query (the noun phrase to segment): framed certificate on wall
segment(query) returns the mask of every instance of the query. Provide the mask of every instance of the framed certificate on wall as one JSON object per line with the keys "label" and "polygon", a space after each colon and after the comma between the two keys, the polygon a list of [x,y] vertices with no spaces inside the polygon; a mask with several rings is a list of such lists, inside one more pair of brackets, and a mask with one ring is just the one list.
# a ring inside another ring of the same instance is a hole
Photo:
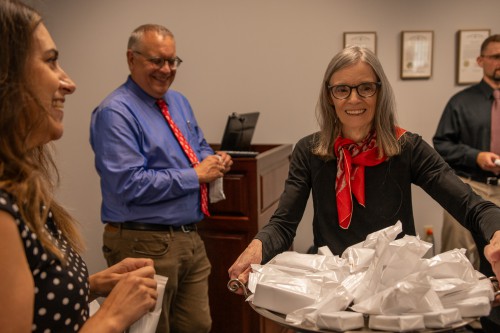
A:
{"label": "framed certificate on wall", "polygon": [[459,30],[457,33],[457,45],[456,80],[457,85],[464,85],[473,84],[479,82],[483,75],[482,69],[477,63],[477,58],[480,54],[480,48],[482,43],[490,34],[490,29],[478,29],[474,30]]}
{"label": "framed certificate on wall", "polygon": [[401,79],[423,79],[430,78],[432,74],[433,46],[433,31],[402,31],[401,36]]}
{"label": "framed certificate on wall", "polygon": [[362,47],[366,48],[370,50],[376,54],[376,32],[344,32],[344,48],[348,46],[353,45]]}

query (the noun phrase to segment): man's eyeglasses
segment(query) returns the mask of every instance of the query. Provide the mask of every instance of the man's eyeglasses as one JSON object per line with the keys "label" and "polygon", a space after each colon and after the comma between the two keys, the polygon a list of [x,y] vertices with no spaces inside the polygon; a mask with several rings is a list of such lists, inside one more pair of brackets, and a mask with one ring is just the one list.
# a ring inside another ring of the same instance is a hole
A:
{"label": "man's eyeglasses", "polygon": [[493,55],[481,55],[481,57],[489,59],[489,60],[500,61],[500,54],[495,54]]}
{"label": "man's eyeglasses", "polygon": [[364,98],[373,96],[377,91],[378,87],[382,84],[379,82],[363,82],[358,85],[354,86],[344,85],[339,85],[327,86],[334,98],[339,99],[347,99],[351,95],[352,89],[356,89],[358,95]]}
{"label": "man's eyeglasses", "polygon": [[158,57],[148,57],[142,53],[138,51],[133,50],[132,52],[140,55],[146,59],[149,62],[154,65],[159,69],[163,68],[166,62],[167,63],[168,63],[170,69],[174,70],[178,68],[181,64],[183,61],[178,57],[172,58],[170,59]]}

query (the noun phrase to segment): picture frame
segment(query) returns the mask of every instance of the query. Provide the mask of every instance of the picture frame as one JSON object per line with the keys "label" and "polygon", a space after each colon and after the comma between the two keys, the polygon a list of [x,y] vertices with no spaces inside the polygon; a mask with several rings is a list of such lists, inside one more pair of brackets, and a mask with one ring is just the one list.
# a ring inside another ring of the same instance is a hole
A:
{"label": "picture frame", "polygon": [[401,79],[427,79],[432,76],[433,58],[433,46],[434,32],[431,30],[427,31],[401,31]]}
{"label": "picture frame", "polygon": [[344,32],[344,48],[350,45],[354,45],[367,48],[376,54],[377,40],[376,32],[371,31],[369,32]]}
{"label": "picture frame", "polygon": [[476,83],[480,81],[483,75],[482,68],[477,63],[477,58],[480,54],[480,48],[483,41],[490,36],[490,29],[474,29],[470,30],[457,30],[457,45],[456,68],[456,81],[457,85],[467,85]]}

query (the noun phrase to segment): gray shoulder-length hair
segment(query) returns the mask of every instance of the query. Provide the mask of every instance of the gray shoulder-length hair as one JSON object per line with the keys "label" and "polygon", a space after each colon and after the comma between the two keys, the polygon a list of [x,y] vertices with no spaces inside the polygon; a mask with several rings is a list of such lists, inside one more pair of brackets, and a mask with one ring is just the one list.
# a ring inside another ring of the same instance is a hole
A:
{"label": "gray shoulder-length hair", "polygon": [[380,154],[384,154],[388,157],[398,155],[401,150],[401,146],[396,136],[395,129],[397,127],[395,116],[396,109],[393,91],[378,59],[373,52],[365,48],[354,46],[350,46],[337,53],[330,62],[326,70],[321,86],[319,98],[316,109],[316,114],[320,128],[320,132],[313,148],[313,153],[328,160],[334,158],[334,144],[335,140],[341,133],[342,125],[336,113],[332,100],[331,92],[328,87],[332,75],[338,71],[361,61],[366,63],[371,66],[378,80],[381,84],[378,90],[377,102],[374,120],[372,125],[377,134],[377,144]]}

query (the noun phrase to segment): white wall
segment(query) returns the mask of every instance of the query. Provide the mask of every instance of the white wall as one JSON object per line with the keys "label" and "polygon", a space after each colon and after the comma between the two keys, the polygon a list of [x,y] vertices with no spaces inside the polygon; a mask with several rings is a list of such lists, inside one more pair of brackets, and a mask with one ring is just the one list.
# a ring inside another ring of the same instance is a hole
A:
{"label": "white wall", "polygon": [[[101,99],[125,80],[128,73],[125,56],[127,39],[133,29],[142,23],[160,23],[172,30],[176,37],[178,55],[184,60],[173,87],[188,96],[209,142],[220,142],[227,115],[232,112],[261,111],[261,116],[253,143],[292,143],[317,129],[314,110],[323,74],[331,57],[342,48],[344,31],[375,31],[377,35],[377,53],[396,92],[400,125],[410,131],[420,133],[429,143],[448,97],[464,87],[455,85],[455,35],[458,29],[491,29],[492,33],[500,33],[499,4],[497,0],[348,0],[211,0],[143,0],[87,0],[83,1],[31,0],[32,4],[40,10],[61,52],[61,64],[78,85],[77,93],[66,100],[65,135],[57,144],[58,158],[62,179],[59,197],[79,220],[88,246],[85,257],[92,273],[106,266],[100,252],[102,229],[99,214],[100,198],[99,181],[93,165],[93,156],[88,140],[90,114]],[[404,30],[434,30],[434,67],[431,79],[403,81],[399,78],[400,54],[400,33]],[[441,208],[417,187],[414,192],[414,211],[419,233],[425,223],[434,225],[437,239],[440,234]],[[303,251],[312,243],[310,222],[312,218],[309,206],[296,239],[295,249]]]}

